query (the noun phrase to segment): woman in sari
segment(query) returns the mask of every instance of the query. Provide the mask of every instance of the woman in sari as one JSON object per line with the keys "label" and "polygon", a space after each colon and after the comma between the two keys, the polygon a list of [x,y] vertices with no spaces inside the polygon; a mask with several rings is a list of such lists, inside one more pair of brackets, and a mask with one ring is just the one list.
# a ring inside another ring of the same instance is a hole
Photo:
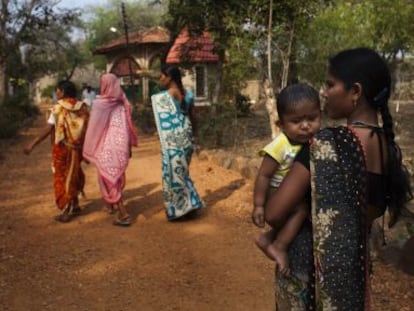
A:
{"label": "woman in sari", "polygon": [[[271,196],[266,207],[266,219],[270,225],[289,217],[290,211],[308,191],[312,184],[312,232],[304,226],[305,235],[298,235],[288,254],[292,259],[292,278],[286,278],[278,275],[276,282],[276,302],[277,310],[370,310],[371,301],[369,276],[370,264],[368,243],[371,226],[374,219],[383,215],[387,208],[390,219],[389,226],[394,225],[406,203],[412,199],[408,173],[402,163],[401,151],[394,139],[393,124],[388,105],[391,87],[391,79],[389,70],[385,62],[375,51],[363,47],[340,52],[329,60],[329,68],[325,92],[327,114],[333,119],[346,119],[346,126],[327,128],[316,134],[309,148],[303,148],[277,192]],[[313,247],[313,261],[306,263],[301,256],[312,254]],[[382,115],[380,127],[378,115]],[[299,263],[295,270],[295,261]]]}
{"label": "woman in sari", "polygon": [[162,160],[163,195],[167,219],[172,220],[177,219],[185,215],[190,215],[205,205],[199,196],[189,175],[189,168],[194,147],[193,140],[193,130],[192,125],[194,125],[193,110],[193,98],[191,92],[185,91],[181,79],[181,74],[178,68],[174,66],[166,66],[161,69],[160,82],[166,90],[152,96],[152,105],[157,128],[161,144]]}
{"label": "woman in sari", "polygon": [[81,211],[78,202],[78,195],[84,192],[85,177],[81,166],[82,156],[82,148],[89,116],[89,111],[87,107],[83,102],[77,101],[77,91],[75,85],[70,81],[60,81],[56,88],[57,104],[53,106],[47,125],[40,135],[33,140],[24,150],[25,154],[30,154],[34,147],[50,135],[52,135],[52,168],[54,177],[53,181],[56,205],[63,213],[55,217],[56,220],[62,222],[68,222]]}
{"label": "woman in sari", "polygon": [[137,145],[137,140],[131,114],[132,108],[125,95],[116,76],[112,74],[104,74],[101,78],[100,86],[101,94],[94,100],[90,120],[86,134],[84,146],[83,155],[87,160],[96,166],[98,173],[98,181],[103,199],[108,204],[110,213],[118,209],[118,215],[112,224],[120,226],[128,226],[132,223],[130,217],[123,203],[122,196],[122,192],[125,186],[125,173],[131,154],[131,147]]}

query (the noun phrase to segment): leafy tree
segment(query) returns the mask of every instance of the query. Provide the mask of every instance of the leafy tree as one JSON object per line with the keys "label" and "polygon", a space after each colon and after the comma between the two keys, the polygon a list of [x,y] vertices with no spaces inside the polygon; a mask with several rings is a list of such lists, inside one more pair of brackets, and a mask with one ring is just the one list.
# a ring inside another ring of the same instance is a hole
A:
{"label": "leafy tree", "polygon": [[297,56],[302,78],[315,83],[321,83],[325,78],[328,57],[339,50],[359,46],[372,46],[372,27],[367,18],[369,12],[363,3],[352,4],[348,2],[344,2],[328,7],[315,18],[308,26],[306,31],[300,33],[298,40],[300,43]]}
{"label": "leafy tree", "polygon": [[390,61],[396,58],[399,54],[403,55],[411,51],[414,37],[414,25],[411,20],[414,14],[412,1],[406,0],[389,1],[385,0],[371,0],[367,1],[336,1],[336,5],[328,6],[309,23],[307,29],[298,35],[299,46],[297,54],[301,77],[315,83],[321,83],[324,79],[328,57],[339,50],[361,46],[374,48]]}
{"label": "leafy tree", "polygon": [[231,50],[231,46],[234,44],[236,53],[242,51],[240,42],[247,39],[246,45],[243,46],[243,50],[251,50],[252,41],[247,34],[248,30],[249,16],[252,12],[252,7],[249,0],[230,0],[226,1],[214,0],[169,0],[168,13],[165,17],[165,24],[171,33],[170,47],[181,30],[186,27],[189,31],[190,35],[196,35],[206,30],[213,35],[216,46],[215,53],[219,56],[217,77],[213,94],[212,102],[217,103],[221,93],[223,77],[223,71],[226,61],[226,51]]}
{"label": "leafy tree", "polygon": [[298,33],[306,29],[306,26],[323,7],[329,1],[316,0],[312,1],[296,0],[277,1],[267,0],[251,0],[250,5],[257,10],[258,7],[264,10],[265,14],[256,15],[250,22],[257,29],[262,30],[257,37],[261,48],[258,53],[263,64],[261,68],[268,68],[266,72],[261,75],[263,80],[265,103],[269,116],[270,125],[273,137],[277,136],[278,130],[275,124],[278,118],[276,110],[275,87],[277,85],[277,90],[287,86],[289,79],[294,81],[297,77],[296,69],[292,74],[291,68],[295,66]]}
{"label": "leafy tree", "polygon": [[[51,0],[31,0],[27,1],[19,0],[2,0],[0,10],[1,10],[0,19],[0,103],[2,103],[7,93],[6,83],[8,74],[12,74],[14,69],[8,65],[16,62],[13,58],[19,56],[20,48],[25,45],[32,47],[40,47],[46,42],[40,39],[40,34],[53,30],[56,25],[62,25],[69,26],[74,22],[79,14],[79,12],[70,10],[56,8],[56,2]],[[41,38],[47,40],[46,36]],[[50,55],[42,55],[47,57]]]}
{"label": "leafy tree", "polygon": [[408,52],[413,49],[414,37],[414,25],[413,21],[414,11],[414,2],[411,0],[395,0],[391,1],[383,0],[371,0],[363,3],[370,9],[370,20],[374,31],[373,35],[374,39],[374,47],[378,50],[382,52],[384,57],[390,61],[394,61],[400,53],[403,57]]}
{"label": "leafy tree", "polygon": [[[121,0],[111,0],[104,6],[98,6],[90,7],[88,16],[88,20],[83,23],[86,30],[86,47],[91,53],[97,48],[121,36],[125,36],[124,27],[124,22],[121,10]],[[165,9],[162,4],[147,0],[142,0],[134,2],[128,2],[124,3],[125,7],[127,28],[129,33],[160,25],[162,15]],[[106,61],[103,56],[94,56],[92,60],[98,68],[105,68]]]}

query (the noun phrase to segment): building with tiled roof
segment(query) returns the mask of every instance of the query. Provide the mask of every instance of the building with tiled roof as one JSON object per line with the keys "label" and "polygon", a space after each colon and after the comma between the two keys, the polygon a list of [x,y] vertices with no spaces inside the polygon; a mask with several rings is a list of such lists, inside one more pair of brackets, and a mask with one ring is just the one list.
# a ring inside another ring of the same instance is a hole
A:
{"label": "building with tiled roof", "polygon": [[218,55],[214,51],[215,45],[212,37],[209,33],[205,31],[199,36],[191,37],[187,30],[183,30],[176,39],[173,45],[169,51],[167,56],[166,63],[171,64],[178,64],[183,62],[190,63],[207,63],[211,62],[216,63],[219,59]]}
{"label": "building with tiled roof", "polygon": [[[166,53],[166,49],[170,42],[170,36],[169,31],[161,27],[155,27],[146,30],[130,33],[128,37],[129,44],[127,47],[125,35],[120,37],[100,47],[93,52],[97,55],[105,55],[107,62],[107,72],[112,72],[121,78],[124,85],[130,85],[131,81],[134,81],[134,88],[137,86],[142,94],[141,98],[144,103],[148,103],[151,93],[149,86],[151,80],[154,84],[158,82],[159,70],[160,59],[162,55]],[[191,37],[187,30],[183,30],[175,40],[167,55],[166,64],[175,64],[179,66],[183,69],[183,82],[184,86],[193,90],[195,95],[195,101],[196,105],[202,105],[209,104],[209,99],[208,84],[209,76],[214,75],[216,71],[216,65],[219,59],[214,52],[214,42],[212,37],[208,32],[204,32],[199,36]]]}
{"label": "building with tiled roof", "polygon": [[[156,46],[165,46],[165,44],[169,42],[170,38],[169,31],[161,27],[155,27],[148,29],[144,30],[130,33],[128,37],[129,39],[129,46],[132,50],[135,47],[142,47],[143,45]],[[122,36],[118,38],[99,48],[94,51],[95,54],[104,54],[106,55],[112,51],[118,51],[121,49],[126,47],[126,36]]]}

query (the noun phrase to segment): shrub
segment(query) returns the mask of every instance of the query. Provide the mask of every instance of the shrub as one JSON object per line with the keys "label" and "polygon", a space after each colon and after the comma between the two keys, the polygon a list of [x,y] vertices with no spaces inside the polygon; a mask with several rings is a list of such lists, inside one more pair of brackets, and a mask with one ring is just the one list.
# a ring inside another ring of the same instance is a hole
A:
{"label": "shrub", "polygon": [[48,86],[43,89],[42,89],[41,93],[41,97],[48,97],[53,98],[53,94],[55,90],[55,85],[48,85]]}
{"label": "shrub", "polygon": [[0,139],[5,138],[10,138],[16,135],[18,131],[22,126],[27,119],[39,113],[39,110],[36,106],[32,105],[26,93],[18,93],[18,94],[8,98],[0,107]]}
{"label": "shrub", "polygon": [[241,129],[238,123],[239,112],[234,103],[229,101],[220,104],[208,106],[197,114],[198,133],[198,142],[202,147],[213,148],[234,146],[240,137],[240,133]]}
{"label": "shrub", "polygon": [[238,112],[238,115],[242,117],[244,116],[248,116],[250,114],[251,102],[250,98],[251,97],[240,94],[237,94],[236,97],[236,108]]}

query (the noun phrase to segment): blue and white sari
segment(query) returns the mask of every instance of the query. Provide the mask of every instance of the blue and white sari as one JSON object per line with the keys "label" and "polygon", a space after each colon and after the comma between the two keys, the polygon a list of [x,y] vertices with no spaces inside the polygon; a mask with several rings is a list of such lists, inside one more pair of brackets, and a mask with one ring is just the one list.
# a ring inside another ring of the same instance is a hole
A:
{"label": "blue and white sari", "polygon": [[161,144],[162,160],[163,196],[168,220],[176,219],[194,210],[204,207],[204,204],[196,190],[192,181],[189,175],[189,167],[193,151],[192,132],[192,128],[189,118],[182,113],[179,102],[172,97],[166,90],[151,97],[155,120]]}

